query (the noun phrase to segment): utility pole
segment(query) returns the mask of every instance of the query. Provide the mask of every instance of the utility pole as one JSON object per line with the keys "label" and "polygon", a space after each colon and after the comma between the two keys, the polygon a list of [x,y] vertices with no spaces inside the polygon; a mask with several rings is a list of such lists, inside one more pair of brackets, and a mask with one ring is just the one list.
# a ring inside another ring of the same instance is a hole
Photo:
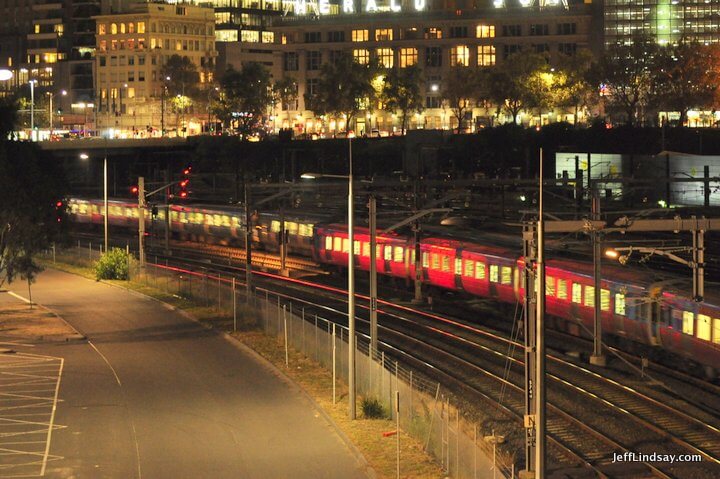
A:
{"label": "utility pole", "polygon": [[356,354],[355,347],[355,296],[354,273],[354,225],[353,176],[352,143],[351,138],[348,138],[348,160],[349,164],[348,185],[348,238],[349,242],[348,261],[348,324],[349,328],[348,341],[348,375],[350,420],[356,419],[356,389],[355,366],[355,358]]}
{"label": "utility pole", "polygon": [[370,285],[369,289],[370,299],[370,338],[371,342],[370,353],[370,359],[372,360],[373,356],[378,350],[377,298],[377,263],[376,224],[376,199],[374,195],[370,195],[368,204],[369,212],[370,248]]}
{"label": "utility pole", "polygon": [[[594,229],[591,233],[593,252],[594,282],[594,316],[593,339],[593,352],[590,358],[590,363],[594,365],[603,367],[606,366],[606,358],[603,354],[602,349],[602,313],[601,309],[602,287],[601,261],[602,259],[602,235]],[[596,221],[600,221],[600,198],[598,186],[590,181],[591,189],[591,218]]]}
{"label": "utility pole", "polygon": [[[165,188],[165,226],[164,230],[165,236],[165,254],[168,255],[170,254],[169,241],[170,243],[170,230],[171,226],[170,209],[170,186]],[[170,171],[168,165],[165,172],[165,182],[169,184],[171,180],[170,179]]]}
{"label": "utility pole", "polygon": [[138,228],[139,239],[138,237],[139,258],[140,266],[145,267],[145,251],[144,247],[145,225],[145,210],[146,204],[144,182],[144,178],[139,176],[138,183],[138,217],[139,221]]}
{"label": "utility pole", "polygon": [[536,338],[535,361],[536,365],[535,376],[535,399],[536,403],[535,410],[535,426],[536,434],[535,463],[536,479],[545,479],[546,446],[545,389],[545,343],[544,339],[545,291],[544,237],[543,180],[543,151],[541,147],[539,162],[539,193],[538,206],[539,204],[537,227],[537,259],[536,266],[537,270],[536,313]]}
{"label": "utility pole", "polygon": [[535,324],[536,306],[535,271],[536,251],[535,234],[536,226],[528,221],[523,228],[523,253],[525,262],[523,271],[524,299],[525,305],[523,313],[525,374],[525,409],[524,413],[525,441],[525,455],[526,461],[525,470],[520,472],[520,479],[529,479],[534,478],[535,468],[534,458],[537,438],[535,427],[535,367],[536,322]]}
{"label": "utility pole", "polygon": [[245,239],[246,259],[245,263],[246,281],[246,298],[249,303],[251,298],[252,288],[251,284],[252,282],[252,233],[253,229],[252,220],[252,216],[250,208],[250,189],[249,185],[246,181],[244,187],[244,197],[246,220],[246,230]]}
{"label": "utility pole", "polygon": [[35,140],[34,129],[34,84],[36,80],[30,80],[31,103],[31,107],[30,114],[31,118],[30,123],[31,129],[30,136],[30,140],[33,141]]}

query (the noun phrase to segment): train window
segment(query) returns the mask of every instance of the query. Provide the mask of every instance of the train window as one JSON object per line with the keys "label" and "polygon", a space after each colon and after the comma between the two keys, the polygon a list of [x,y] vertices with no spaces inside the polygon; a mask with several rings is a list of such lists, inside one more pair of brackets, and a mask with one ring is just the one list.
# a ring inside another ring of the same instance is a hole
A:
{"label": "train window", "polygon": [[362,256],[370,258],[370,243],[368,242],[363,242],[362,245]]}
{"label": "train window", "polygon": [[486,278],[486,271],[485,264],[481,262],[476,262],[475,265],[475,279],[481,280]]}
{"label": "train window", "polygon": [[212,222],[211,224],[215,226],[222,226],[223,223],[221,215],[213,215],[212,218]]}
{"label": "train window", "polygon": [[312,224],[299,224],[298,234],[304,237],[308,237],[312,236],[312,232],[313,226]]}
{"label": "train window", "polygon": [[689,335],[694,335],[694,313],[687,311],[683,311],[682,316],[682,332]]}
{"label": "train window", "polygon": [[698,339],[710,341],[711,337],[711,330],[710,317],[702,314],[698,314],[697,319],[697,331],[696,335]]}
{"label": "train window", "polygon": [[398,246],[394,247],[394,256],[393,261],[397,262],[402,263],[404,259],[404,251],[402,247]]}
{"label": "train window", "polygon": [[286,230],[291,234],[292,234],[296,235],[298,230],[298,224],[295,222],[286,222],[285,225]]}
{"label": "train window", "polygon": [[429,266],[429,255],[427,252],[423,252],[422,255],[422,265],[424,268],[428,268]]}
{"label": "train window", "polygon": [[512,269],[511,267],[503,266],[501,269],[501,283],[507,285],[512,283]]}
{"label": "train window", "polygon": [[557,295],[558,299],[567,300],[567,284],[566,280],[558,278],[557,281]]}
{"label": "train window", "polygon": [[271,223],[271,232],[276,233],[278,233],[280,230],[280,221],[276,220],[272,220]]}
{"label": "train window", "polygon": [[350,249],[349,238],[343,238],[342,243],[342,252],[344,253],[348,253],[349,255]]}
{"label": "train window", "polygon": [[415,251],[413,248],[410,252],[410,261],[413,265],[415,262]]}
{"label": "train window", "polygon": [[385,261],[391,261],[392,259],[392,246],[388,245],[384,245],[384,253],[383,257]]}
{"label": "train window", "polygon": [[554,296],[555,294],[555,278],[547,275],[546,279],[545,288],[545,292],[546,296]]}
{"label": "train window", "polygon": [[474,262],[471,260],[466,259],[465,262],[465,270],[464,272],[465,276],[472,277],[474,274]]}
{"label": "train window", "polygon": [[339,252],[342,250],[342,238],[338,237],[334,237],[333,240],[333,250]]}
{"label": "train window", "polygon": [[604,311],[609,311],[610,309],[610,294],[609,290],[603,289],[601,289],[601,310]]}
{"label": "train window", "polygon": [[714,317],[713,322],[713,337],[712,339],[714,343],[720,344],[720,319]]}
{"label": "train window", "polygon": [[572,302],[580,304],[581,302],[582,304],[582,285],[578,283],[572,283]]}
{"label": "train window", "polygon": [[617,293],[616,295],[615,293],[615,314],[618,315],[625,315],[626,313],[625,302],[625,295],[621,293]]}
{"label": "train window", "polygon": [[331,251],[333,248],[333,237],[329,236],[326,236],[325,239],[325,250],[327,251]]}
{"label": "train window", "polygon": [[440,260],[439,255],[436,253],[431,253],[431,269],[439,270]]}
{"label": "train window", "polygon": [[584,306],[590,307],[594,307],[595,303],[595,288],[591,286],[586,286],[585,288],[584,301]]}
{"label": "train window", "polygon": [[460,258],[456,258],[455,261],[455,272],[454,270],[455,275],[462,275],[462,259]]}
{"label": "train window", "polygon": [[361,248],[361,242],[357,240],[354,240],[353,245],[353,254],[357,256],[361,255],[360,254]]}
{"label": "train window", "polygon": [[490,281],[493,282],[497,283],[499,280],[499,270],[498,265],[490,265]]}
{"label": "train window", "polygon": [[450,257],[448,256],[443,255],[442,257],[441,255],[442,272],[449,272],[450,270]]}

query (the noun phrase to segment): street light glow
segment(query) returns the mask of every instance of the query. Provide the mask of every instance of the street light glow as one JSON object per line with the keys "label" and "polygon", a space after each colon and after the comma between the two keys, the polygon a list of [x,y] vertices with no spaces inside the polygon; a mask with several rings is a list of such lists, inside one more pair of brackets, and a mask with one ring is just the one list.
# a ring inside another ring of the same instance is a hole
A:
{"label": "street light glow", "polygon": [[85,153],[81,153],[79,156],[81,159],[86,160],[90,157]]}
{"label": "street light glow", "polygon": [[605,251],[605,255],[609,258],[613,259],[617,259],[619,255],[619,254],[616,250],[610,249],[609,249]]}
{"label": "street light glow", "polygon": [[301,176],[302,179],[314,179],[318,178],[317,174],[313,173],[303,173]]}

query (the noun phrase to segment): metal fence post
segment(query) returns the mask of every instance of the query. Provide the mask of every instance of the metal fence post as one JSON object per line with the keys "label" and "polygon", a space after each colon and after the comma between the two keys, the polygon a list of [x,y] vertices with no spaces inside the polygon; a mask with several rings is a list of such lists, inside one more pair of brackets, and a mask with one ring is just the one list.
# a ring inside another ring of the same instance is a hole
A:
{"label": "metal fence post", "polygon": [[319,334],[318,327],[318,318],[316,313],[315,316],[315,348],[314,346],[315,352],[315,360],[317,363],[319,354],[318,349],[318,332]]}
{"label": "metal fence post", "polygon": [[336,327],[335,323],[332,323],[332,370],[333,392],[333,404],[336,404],[336,331],[335,327]]}
{"label": "metal fence post", "polygon": [[218,281],[217,285],[218,291],[218,312],[222,311],[221,310],[221,278],[219,274],[218,277]]}
{"label": "metal fence post", "polygon": [[284,332],[285,354],[285,358],[286,368],[289,368],[289,364],[288,341],[288,331],[287,324],[286,307],[287,306],[283,305],[283,312]]}
{"label": "metal fence post", "polygon": [[[395,390],[395,401],[396,423],[396,453],[397,457],[396,459],[397,463],[396,468],[396,475],[397,479],[400,479],[400,394],[399,390]],[[397,370],[397,361],[396,363],[396,372]]]}
{"label": "metal fence post", "polygon": [[52,245],[53,262],[55,265],[56,261],[56,246],[54,242]]}
{"label": "metal fence post", "polygon": [[305,312],[304,307],[303,305],[301,312],[301,329],[302,333],[301,344],[301,349],[305,355],[306,352],[305,349]]}
{"label": "metal fence post", "polygon": [[235,277],[232,277],[232,299],[233,321],[233,331],[236,332],[237,330],[237,318],[236,295],[236,282]]}

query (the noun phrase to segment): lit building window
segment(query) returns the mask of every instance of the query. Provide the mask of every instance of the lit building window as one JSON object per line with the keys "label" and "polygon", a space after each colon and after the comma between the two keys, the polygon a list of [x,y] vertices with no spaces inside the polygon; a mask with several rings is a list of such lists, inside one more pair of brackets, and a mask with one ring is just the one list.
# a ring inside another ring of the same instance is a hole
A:
{"label": "lit building window", "polygon": [[450,55],[450,60],[451,66],[459,66],[457,65],[468,66],[469,64],[469,48],[465,45],[458,45],[451,48]]}
{"label": "lit building window", "polygon": [[400,48],[400,67],[406,67],[411,66],[417,64],[418,60],[418,53],[416,48]]}
{"label": "lit building window", "polygon": [[131,21],[128,25],[128,33],[135,33],[135,24],[132,22]]}
{"label": "lit building window", "polygon": [[248,30],[242,30],[241,33],[240,40],[243,42],[256,43],[260,41],[259,33],[258,31]]}
{"label": "lit building window", "polygon": [[489,45],[479,45],[478,48],[477,62],[478,66],[490,66],[495,65],[496,58],[495,51],[495,46]]}
{"label": "lit building window", "polygon": [[391,29],[376,29],[375,32],[375,41],[392,41],[393,39],[393,30]]}
{"label": "lit building window", "polygon": [[380,48],[376,50],[379,63],[386,68],[393,68],[394,64],[394,51],[390,48]]}
{"label": "lit building window", "polygon": [[106,33],[106,24],[98,24],[98,34],[101,35],[105,35]]}
{"label": "lit building window", "polygon": [[369,63],[369,56],[370,58],[369,50],[365,49],[357,49],[353,50],[353,57],[356,62],[364,65]]}
{"label": "lit building window", "polygon": [[262,43],[274,43],[274,32],[263,31],[261,34]]}
{"label": "lit building window", "polygon": [[126,27],[125,23],[121,23],[120,26],[120,32],[121,34],[125,34],[126,32]]}
{"label": "lit building window", "polygon": [[484,25],[480,24],[482,25],[477,25],[476,30],[476,38],[491,38],[495,37],[495,25]]}
{"label": "lit building window", "polygon": [[427,39],[441,39],[443,38],[442,34],[442,30],[441,28],[433,27],[429,27],[424,29],[424,37]]}
{"label": "lit building window", "polygon": [[145,22],[138,22],[137,27],[137,33],[145,33]]}
{"label": "lit building window", "polygon": [[118,32],[117,24],[116,23],[112,23],[110,28],[111,34],[117,34]]}
{"label": "lit building window", "polygon": [[368,41],[368,31],[367,29],[363,29],[361,30],[353,30],[352,33],[352,41],[355,42],[363,42]]}

